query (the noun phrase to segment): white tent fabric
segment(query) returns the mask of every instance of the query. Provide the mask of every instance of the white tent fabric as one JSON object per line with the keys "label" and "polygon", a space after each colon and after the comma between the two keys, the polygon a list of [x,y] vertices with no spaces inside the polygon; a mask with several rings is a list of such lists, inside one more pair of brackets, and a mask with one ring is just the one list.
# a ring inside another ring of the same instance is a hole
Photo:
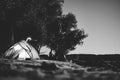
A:
{"label": "white tent fabric", "polygon": [[[45,55],[50,56],[50,53],[51,49],[50,48],[46,46],[42,46],[39,52],[41,53],[38,55]],[[53,49],[52,51],[52,55],[55,55],[55,51]]]}
{"label": "white tent fabric", "polygon": [[33,60],[36,59],[40,59],[40,58],[37,51],[36,52],[35,48],[33,48],[30,44],[23,40],[22,41],[15,44],[11,47],[5,52],[5,56],[6,58],[17,59],[21,60],[22,58],[22,60],[29,59]]}
{"label": "white tent fabric", "polygon": [[46,46],[42,46],[40,50],[40,55],[44,55],[44,54],[49,56],[50,50],[51,52],[50,48],[49,48]]}

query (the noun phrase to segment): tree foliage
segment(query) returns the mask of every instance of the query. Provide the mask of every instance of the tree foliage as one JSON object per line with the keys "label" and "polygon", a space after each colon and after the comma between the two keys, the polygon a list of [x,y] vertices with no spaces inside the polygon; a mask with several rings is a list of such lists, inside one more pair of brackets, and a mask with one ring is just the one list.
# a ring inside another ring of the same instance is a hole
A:
{"label": "tree foliage", "polygon": [[[0,20],[1,32],[2,30],[4,31],[0,33],[0,37],[3,37],[4,43],[6,43],[6,44],[5,48],[11,41],[11,37],[14,38],[14,42],[17,42],[29,36],[33,37],[32,38],[37,40],[37,45],[35,46],[41,46],[46,45],[52,50],[50,51],[54,50],[56,52],[55,57],[60,59],[61,58],[71,50],[74,50],[76,45],[78,44],[82,44],[83,43],[83,39],[87,37],[87,36],[84,32],[84,30],[80,29],[77,28],[77,21],[75,15],[71,13],[66,14],[62,14],[62,6],[64,2],[63,0],[1,0],[0,3]],[[5,36],[2,36],[2,34],[5,34]],[[8,41],[10,42],[7,42]]]}
{"label": "tree foliage", "polygon": [[[29,36],[31,36],[37,39],[40,45],[44,45],[46,41],[47,36],[46,23],[47,25],[48,21],[51,21],[58,16],[60,16],[62,12],[61,7],[61,6],[63,2],[62,0],[1,0],[0,3],[0,19],[1,33],[0,33],[3,40],[0,41],[3,43],[1,46],[2,48],[4,44],[7,48],[8,44],[9,44],[17,42]],[[7,43],[6,43],[7,41],[9,42]],[[2,42],[5,41],[4,43]]]}
{"label": "tree foliage", "polygon": [[55,55],[57,59],[63,60],[64,59],[64,55],[66,55],[70,50],[74,50],[76,45],[78,44],[82,44],[83,43],[83,39],[87,37],[87,34],[85,34],[83,29],[78,29],[77,26],[77,21],[74,15],[75,14],[69,13],[65,15],[61,15],[61,17],[59,18],[56,19],[58,20],[54,20],[57,22],[53,22],[57,24],[53,27],[55,27],[57,26],[58,30],[57,28],[56,31],[51,30],[53,31],[52,34],[49,34],[49,38],[48,41],[49,39],[48,46],[53,50],[55,50],[56,54],[57,55]]}

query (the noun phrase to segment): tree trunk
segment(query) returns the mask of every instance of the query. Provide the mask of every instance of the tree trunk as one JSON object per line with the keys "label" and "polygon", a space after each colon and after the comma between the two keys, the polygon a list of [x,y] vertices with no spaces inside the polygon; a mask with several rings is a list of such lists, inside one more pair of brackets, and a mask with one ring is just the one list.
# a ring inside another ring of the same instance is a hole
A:
{"label": "tree trunk", "polygon": [[64,61],[65,61],[65,59],[64,55],[62,51],[56,51],[56,52],[55,56],[57,60]]}
{"label": "tree trunk", "polygon": [[11,27],[11,44],[14,44],[15,39],[14,34],[14,27]]}
{"label": "tree trunk", "polygon": [[37,48],[38,51],[39,56],[40,55],[40,51],[42,46],[40,45],[38,45],[38,50]]}

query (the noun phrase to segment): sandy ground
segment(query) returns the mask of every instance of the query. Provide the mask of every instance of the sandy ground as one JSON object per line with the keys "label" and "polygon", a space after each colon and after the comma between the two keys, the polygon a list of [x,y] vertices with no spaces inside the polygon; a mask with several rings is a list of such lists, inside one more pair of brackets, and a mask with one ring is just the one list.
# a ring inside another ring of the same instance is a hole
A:
{"label": "sandy ground", "polygon": [[54,61],[44,60],[30,61],[26,61],[12,60],[0,59],[0,80],[120,80],[120,74],[119,72],[115,72],[108,70],[101,71],[97,71],[97,69],[93,71],[87,71],[92,67],[83,67],[72,63],[66,62]]}

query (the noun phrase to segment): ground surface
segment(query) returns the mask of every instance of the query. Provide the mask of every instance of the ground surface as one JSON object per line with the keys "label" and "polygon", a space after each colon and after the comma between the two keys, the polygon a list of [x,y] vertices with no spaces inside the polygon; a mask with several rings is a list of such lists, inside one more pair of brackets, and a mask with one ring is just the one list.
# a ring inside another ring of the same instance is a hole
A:
{"label": "ground surface", "polygon": [[91,67],[84,67],[74,64],[68,62],[52,61],[46,60],[30,61],[24,61],[12,60],[0,59],[0,80],[120,80],[120,74],[119,72],[115,72],[110,70],[99,70],[99,68]]}

